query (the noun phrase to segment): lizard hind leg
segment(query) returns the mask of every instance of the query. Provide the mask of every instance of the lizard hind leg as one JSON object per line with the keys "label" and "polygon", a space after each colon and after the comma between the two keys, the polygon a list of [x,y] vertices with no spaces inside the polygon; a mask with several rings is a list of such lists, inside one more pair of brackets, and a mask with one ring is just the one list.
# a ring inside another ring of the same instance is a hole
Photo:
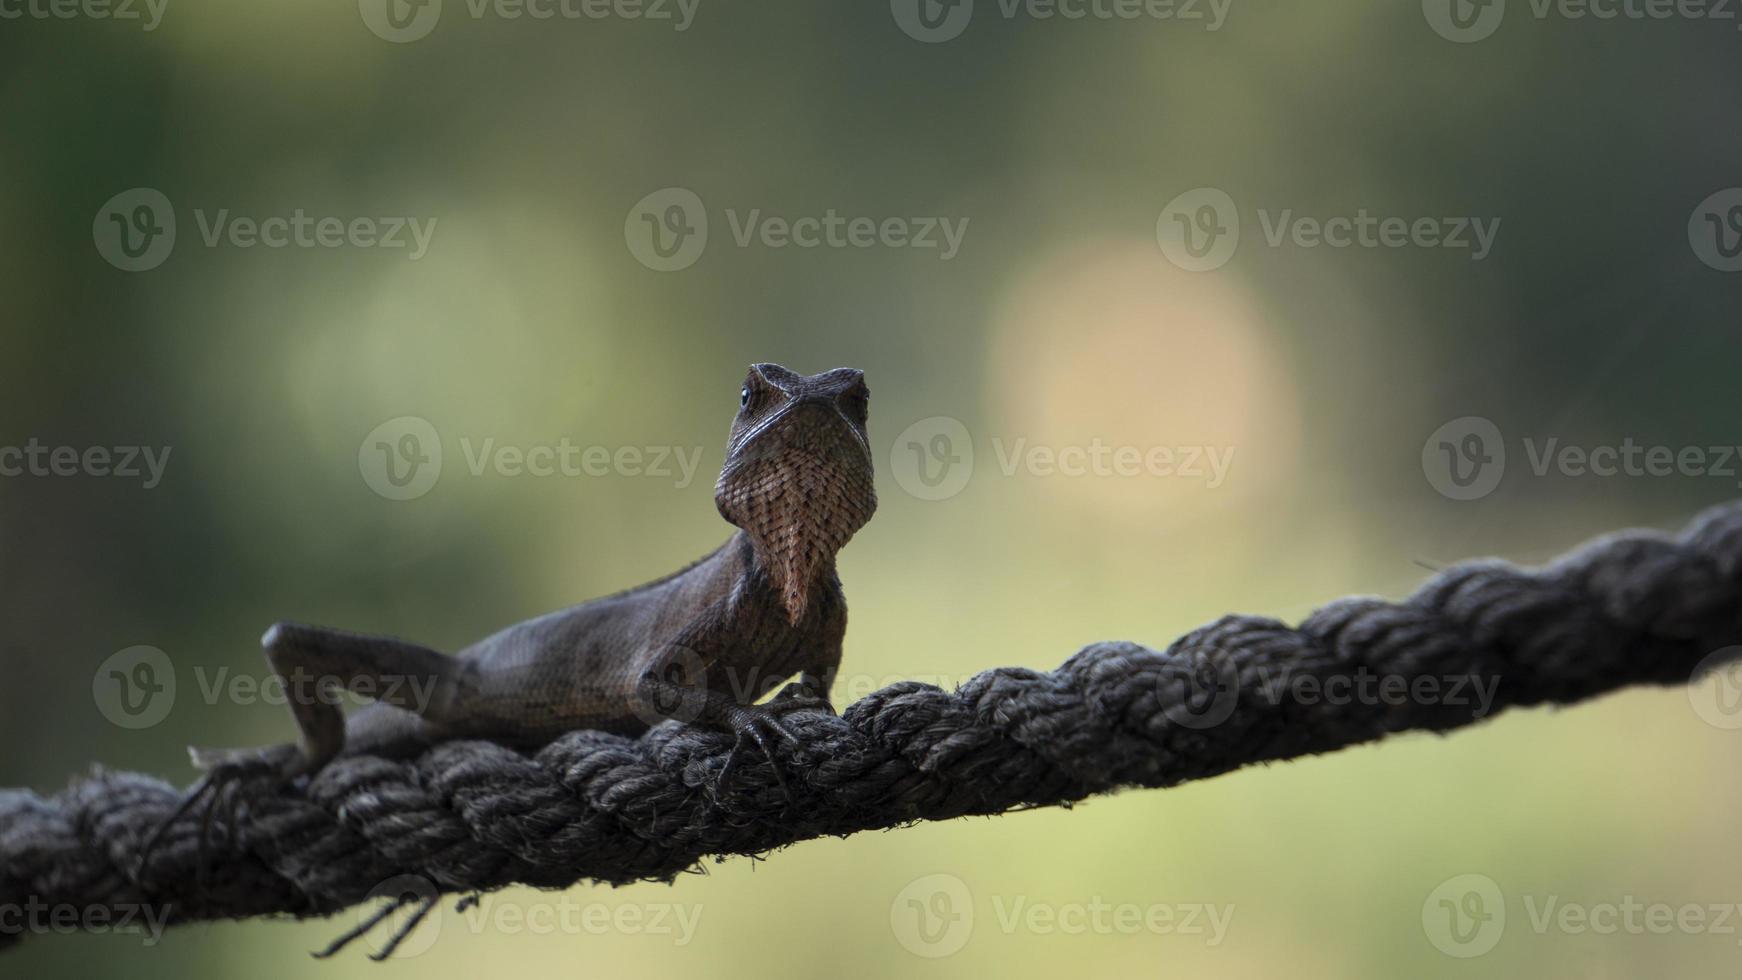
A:
{"label": "lizard hind leg", "polygon": [[195,766],[207,772],[178,806],[149,836],[136,863],[135,878],[144,874],[148,862],[178,821],[199,809],[198,870],[203,874],[216,815],[226,812],[230,841],[234,841],[241,784],[263,780],[278,786],[318,770],[343,751],[348,736],[339,693],[347,691],[438,721],[455,703],[466,670],[461,662],[431,649],[396,639],[291,623],[278,623],[268,629],[261,641],[267,664],[282,683],[299,735],[297,743],[236,750],[189,749]]}
{"label": "lizard hind leg", "polygon": [[203,890],[205,872],[212,847],[214,826],[221,812],[224,817],[224,841],[233,845],[238,839],[238,814],[241,807],[240,789],[243,784],[261,782],[277,785],[289,781],[306,770],[303,754],[296,745],[287,744],[263,748],[228,750],[190,748],[189,752],[195,766],[206,773],[191,788],[175,810],[159,822],[141,849],[135,867],[135,879],[144,882],[149,862],[177,823],[196,811],[199,816],[199,828],[195,843],[195,873],[198,890]]}
{"label": "lizard hind leg", "polygon": [[440,723],[461,701],[469,665],[458,659],[420,645],[393,638],[290,623],[277,623],[267,631],[261,642],[269,665],[284,687],[299,734],[299,745],[311,773],[342,752],[348,735],[339,695],[345,691]]}
{"label": "lizard hind leg", "polygon": [[[415,906],[410,915],[394,929],[384,946],[368,955],[374,962],[382,962],[390,958],[431,912],[440,899],[440,894],[419,895],[405,894],[394,898],[357,925],[335,939],[324,948],[310,954],[317,959],[331,958],[357,940],[373,933],[376,927],[396,912],[408,906]],[[464,911],[464,903],[455,910]]]}

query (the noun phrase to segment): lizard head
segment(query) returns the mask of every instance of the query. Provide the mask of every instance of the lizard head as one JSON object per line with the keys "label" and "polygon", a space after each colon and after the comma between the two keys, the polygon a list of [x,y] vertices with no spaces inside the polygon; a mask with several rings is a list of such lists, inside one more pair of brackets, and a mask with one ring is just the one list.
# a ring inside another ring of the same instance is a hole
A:
{"label": "lizard head", "polygon": [[747,533],[781,596],[789,621],[796,623],[805,611],[815,577],[875,511],[872,456],[866,430],[869,394],[861,370],[842,368],[811,376],[798,375],[776,364],[753,364],[740,392],[740,405],[728,438],[725,464],[715,489],[716,505],[724,518]]}

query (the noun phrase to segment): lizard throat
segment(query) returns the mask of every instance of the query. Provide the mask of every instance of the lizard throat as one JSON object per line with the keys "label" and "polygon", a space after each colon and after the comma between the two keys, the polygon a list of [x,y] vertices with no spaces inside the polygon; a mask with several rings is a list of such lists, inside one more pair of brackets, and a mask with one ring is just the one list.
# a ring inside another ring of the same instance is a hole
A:
{"label": "lizard throat", "polygon": [[812,588],[831,567],[835,555],[870,517],[876,503],[868,470],[842,465],[802,450],[785,449],[759,461],[747,471],[736,474],[721,496],[722,512],[748,534],[790,623],[797,625],[808,610]]}

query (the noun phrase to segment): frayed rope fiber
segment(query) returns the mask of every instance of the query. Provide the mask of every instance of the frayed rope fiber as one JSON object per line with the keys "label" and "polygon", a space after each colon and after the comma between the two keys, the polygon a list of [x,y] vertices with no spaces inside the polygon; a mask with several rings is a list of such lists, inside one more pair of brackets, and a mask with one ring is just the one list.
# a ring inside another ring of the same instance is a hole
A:
{"label": "frayed rope fiber", "polygon": [[[145,841],[182,799],[184,791],[148,775],[100,771],[51,796],[0,790],[0,904],[165,909],[173,923],[281,914],[323,916],[364,900],[382,883],[408,874],[428,880],[439,893],[469,895],[518,883],[555,889],[588,879],[614,884],[671,880],[709,855],[754,855],[809,838],[1071,801],[1125,787],[1165,787],[1263,762],[1321,753],[1407,730],[1449,731],[1511,706],[1574,702],[1631,684],[1686,684],[1697,668],[1724,662],[1742,640],[1742,500],[1708,510],[1678,536],[1632,530],[1598,539],[1539,570],[1479,560],[1444,569],[1401,603],[1366,597],[1336,600],[1293,628],[1269,617],[1227,616],[1156,651],[1126,642],[1089,645],[1051,673],[1005,667],[982,672],[953,693],[923,683],[897,683],[850,705],[841,717],[806,710],[787,716],[798,741],[776,752],[791,794],[781,791],[767,762],[752,755],[725,786],[714,785],[734,741],[729,734],[668,722],[637,738],[576,730],[529,757],[484,741],[447,742],[409,760],[346,756],[290,787],[241,784],[234,826],[214,820],[201,861],[200,820],[182,819],[138,868]],[[1411,685],[1433,680],[1440,697],[1377,698],[1277,696],[1278,678],[1292,691],[1362,676]],[[1450,696],[1455,687],[1491,689],[1492,702]]]}

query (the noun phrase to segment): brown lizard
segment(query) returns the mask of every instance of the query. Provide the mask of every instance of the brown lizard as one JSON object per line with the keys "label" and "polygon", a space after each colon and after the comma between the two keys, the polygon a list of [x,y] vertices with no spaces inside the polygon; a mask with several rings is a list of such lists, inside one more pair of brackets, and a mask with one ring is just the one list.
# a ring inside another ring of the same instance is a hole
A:
{"label": "brown lizard", "polygon": [[[758,746],[784,789],[773,742],[792,739],[781,717],[796,708],[831,709],[827,692],[842,655],[847,611],[835,564],[836,553],[871,517],[876,505],[867,423],[869,392],[861,371],[842,368],[807,377],[773,364],[756,364],[744,382],[715,493],[717,509],[739,531],[715,551],[666,578],[506,628],[450,656],[404,640],[284,622],[269,627],[262,640],[266,661],[284,684],[300,736],[296,743],[240,750],[189,749],[194,763],[208,774],[153,839],[201,799],[245,778],[294,779],[317,771],[344,753],[402,756],[445,739],[480,737],[529,751],[577,728],[636,734],[667,718],[715,727],[738,736],[716,785],[730,780],[745,746]],[[374,699],[347,718],[340,709],[341,688]],[[799,678],[766,705],[757,700],[794,675]]]}

